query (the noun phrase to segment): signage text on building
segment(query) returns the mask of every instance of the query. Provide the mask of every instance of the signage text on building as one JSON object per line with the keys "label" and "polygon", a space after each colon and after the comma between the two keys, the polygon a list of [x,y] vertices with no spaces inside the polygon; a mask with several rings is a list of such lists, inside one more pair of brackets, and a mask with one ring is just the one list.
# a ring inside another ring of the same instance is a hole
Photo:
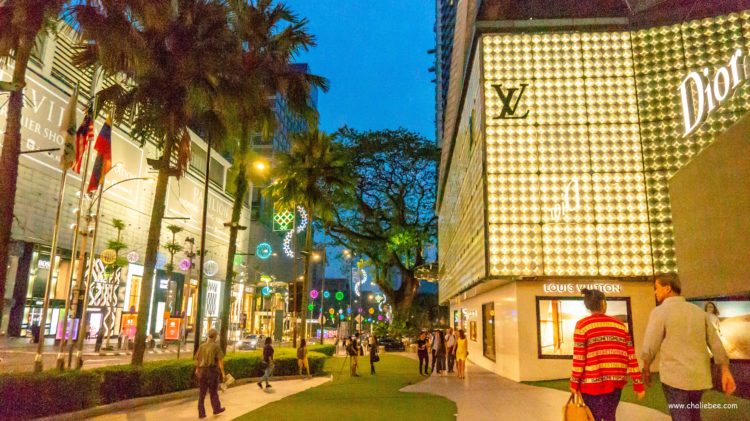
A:
{"label": "signage text on building", "polygon": [[743,56],[742,50],[737,49],[727,64],[718,68],[711,76],[707,67],[700,72],[694,71],[688,74],[679,87],[684,121],[684,135],[688,136],[697,130],[710,114],[730,98],[739,86],[745,82],[750,76],[750,62],[747,56]]}
{"label": "signage text on building", "polygon": [[554,205],[549,211],[550,221],[557,222],[561,220],[563,216],[570,212],[577,211],[580,207],[580,194],[579,181],[577,177],[574,177],[564,188],[561,202]]}
{"label": "signage text on building", "polygon": [[[502,108],[500,114],[494,118],[499,119],[525,119],[529,113],[529,109],[522,115],[515,115],[522,97],[529,84],[527,83],[521,83],[519,88],[508,88],[504,91],[502,88],[502,84],[496,84],[492,85],[499,97],[502,103]],[[513,105],[512,102],[516,92],[518,92],[518,96]]]}
{"label": "signage text on building", "polygon": [[594,282],[590,283],[545,283],[542,290],[546,293],[558,293],[581,294],[583,289],[599,290],[605,293],[622,293],[622,285],[618,284],[602,283],[597,283]]}

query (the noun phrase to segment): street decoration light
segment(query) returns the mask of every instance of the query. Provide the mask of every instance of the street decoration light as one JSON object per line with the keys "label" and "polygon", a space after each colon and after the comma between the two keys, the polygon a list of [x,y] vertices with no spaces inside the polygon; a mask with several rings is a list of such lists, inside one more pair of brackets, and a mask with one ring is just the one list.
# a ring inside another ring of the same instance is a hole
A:
{"label": "street decoration light", "polygon": [[270,244],[266,242],[262,242],[257,245],[256,250],[256,256],[261,259],[264,260],[268,259],[272,254],[273,250]]}

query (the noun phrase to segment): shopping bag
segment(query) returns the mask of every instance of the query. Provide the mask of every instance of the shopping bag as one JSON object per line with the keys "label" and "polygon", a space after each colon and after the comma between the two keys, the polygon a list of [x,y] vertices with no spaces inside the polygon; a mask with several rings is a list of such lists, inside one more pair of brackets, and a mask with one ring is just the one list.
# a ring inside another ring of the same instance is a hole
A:
{"label": "shopping bag", "polygon": [[224,382],[220,384],[220,387],[222,391],[226,391],[229,386],[235,382],[235,378],[230,374],[226,374],[224,377]]}
{"label": "shopping bag", "polygon": [[581,395],[577,390],[575,393],[571,393],[571,395],[563,409],[563,421],[595,421],[595,420],[591,411],[585,404]]}

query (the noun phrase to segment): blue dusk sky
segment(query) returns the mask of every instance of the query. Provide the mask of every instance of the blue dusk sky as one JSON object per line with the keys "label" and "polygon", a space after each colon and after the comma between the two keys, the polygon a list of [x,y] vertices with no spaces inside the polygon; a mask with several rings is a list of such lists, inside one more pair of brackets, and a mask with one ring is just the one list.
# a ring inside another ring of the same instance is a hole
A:
{"label": "blue dusk sky", "polygon": [[389,0],[377,1],[355,0],[286,0],[285,4],[299,16],[309,19],[308,30],[315,36],[318,45],[308,52],[300,54],[296,61],[309,63],[313,73],[326,77],[330,83],[330,92],[319,94],[320,129],[331,132],[344,125],[360,130],[394,129],[401,127],[417,132],[434,141],[435,133],[434,116],[435,86],[431,81],[435,75],[427,70],[434,64],[434,56],[426,52],[435,46],[433,27],[435,18],[435,3],[430,0]]}

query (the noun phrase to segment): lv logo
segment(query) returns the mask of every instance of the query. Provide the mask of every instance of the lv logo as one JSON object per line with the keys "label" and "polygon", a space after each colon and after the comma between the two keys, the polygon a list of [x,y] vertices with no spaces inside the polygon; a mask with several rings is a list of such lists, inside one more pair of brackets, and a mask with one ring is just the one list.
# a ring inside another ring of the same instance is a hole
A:
{"label": "lv logo", "polygon": [[[515,116],[520,100],[524,93],[526,88],[530,84],[526,83],[522,83],[519,88],[509,88],[503,91],[502,84],[492,85],[496,91],[502,102],[502,109],[499,115],[494,118],[499,119],[523,119],[527,117],[529,113],[528,109],[523,115]],[[518,91],[518,97],[512,105],[514,95]]]}

